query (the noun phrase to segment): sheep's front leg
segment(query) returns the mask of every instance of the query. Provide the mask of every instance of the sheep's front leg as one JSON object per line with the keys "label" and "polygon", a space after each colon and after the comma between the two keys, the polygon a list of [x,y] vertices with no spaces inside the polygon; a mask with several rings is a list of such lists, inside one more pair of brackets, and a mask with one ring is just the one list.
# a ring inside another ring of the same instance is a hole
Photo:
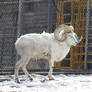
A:
{"label": "sheep's front leg", "polygon": [[52,61],[49,61],[49,70],[50,68],[48,75],[49,79],[52,80],[54,79],[52,75],[53,71],[54,64],[54,60],[50,60]]}

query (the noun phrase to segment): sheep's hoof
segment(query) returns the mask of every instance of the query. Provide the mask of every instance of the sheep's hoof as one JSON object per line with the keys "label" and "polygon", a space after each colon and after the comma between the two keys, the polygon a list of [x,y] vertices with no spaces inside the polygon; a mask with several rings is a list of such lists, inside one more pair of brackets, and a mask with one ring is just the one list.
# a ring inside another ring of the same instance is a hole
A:
{"label": "sheep's hoof", "polygon": [[28,75],[28,77],[32,82],[33,80],[33,79],[31,75]]}
{"label": "sheep's hoof", "polygon": [[54,77],[52,76],[48,76],[49,80],[54,80]]}
{"label": "sheep's hoof", "polygon": [[33,78],[29,78],[31,82],[32,80],[33,82]]}
{"label": "sheep's hoof", "polygon": [[20,83],[19,79],[18,78],[16,79],[15,80],[16,83]]}
{"label": "sheep's hoof", "polygon": [[47,79],[43,78],[45,79],[40,79],[40,82],[44,83]]}
{"label": "sheep's hoof", "polygon": [[49,80],[54,80],[53,76],[52,78],[49,78]]}

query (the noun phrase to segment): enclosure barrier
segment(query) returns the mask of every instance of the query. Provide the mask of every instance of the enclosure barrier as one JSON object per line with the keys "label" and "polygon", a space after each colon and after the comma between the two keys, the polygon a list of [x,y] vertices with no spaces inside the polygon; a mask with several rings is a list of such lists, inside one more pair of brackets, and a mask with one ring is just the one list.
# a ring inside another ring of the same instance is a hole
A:
{"label": "enclosure barrier", "polygon": [[[35,33],[40,33],[44,31],[49,32],[53,32],[55,28],[61,24],[64,24],[73,25],[76,33],[77,33],[80,38],[81,34],[83,37],[83,39],[81,43],[80,43],[75,47],[71,48],[71,50],[69,54],[67,56],[62,62],[60,61],[59,63],[55,63],[55,69],[61,69],[67,72],[68,71],[74,70],[83,71],[84,63],[85,60],[87,62],[85,63],[87,70],[88,70],[92,69],[92,57],[91,59],[92,53],[92,1],[90,0],[0,0],[0,44],[0,72],[1,74],[5,72],[12,71],[14,70],[15,63],[16,63],[18,59],[17,56],[18,56],[15,49],[14,44],[17,38],[21,35],[28,33],[32,33],[37,32]],[[29,70],[38,71],[43,71],[48,70],[48,63],[46,60],[40,59],[41,60],[32,61],[28,64],[28,68]],[[89,9],[89,18],[85,17]],[[89,8],[88,10],[87,2],[90,1]],[[89,32],[85,35],[86,28]],[[86,24],[88,20],[89,24],[89,25]],[[86,45],[87,49],[85,51],[85,47]],[[88,42],[85,41],[85,37],[87,41],[88,39]],[[86,55],[86,60],[85,58]]]}

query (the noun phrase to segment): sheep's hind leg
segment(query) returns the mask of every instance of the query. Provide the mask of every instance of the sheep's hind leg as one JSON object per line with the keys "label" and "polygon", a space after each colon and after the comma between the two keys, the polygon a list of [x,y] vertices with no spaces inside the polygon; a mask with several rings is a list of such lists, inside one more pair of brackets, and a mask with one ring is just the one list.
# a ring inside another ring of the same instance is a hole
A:
{"label": "sheep's hind leg", "polygon": [[22,68],[23,71],[28,78],[32,81],[34,79],[32,77],[28,72],[26,68],[26,66],[25,64]]}
{"label": "sheep's hind leg", "polygon": [[23,63],[25,64],[22,65],[22,69],[25,75],[32,81],[33,80],[32,77],[28,72],[26,68],[26,66],[30,60],[31,59],[27,56],[26,55],[25,60]]}
{"label": "sheep's hind leg", "polygon": [[20,66],[23,70],[23,72],[27,75],[31,75],[27,72],[26,68],[26,64],[27,66],[28,60],[29,60],[27,56],[22,56],[24,57],[20,57],[22,58],[16,63],[15,68],[15,82],[20,83],[18,74],[19,72]]}
{"label": "sheep's hind leg", "polygon": [[22,60],[23,62],[22,58],[16,63],[15,68],[15,82],[20,83],[18,74],[19,72],[19,70],[22,65]]}

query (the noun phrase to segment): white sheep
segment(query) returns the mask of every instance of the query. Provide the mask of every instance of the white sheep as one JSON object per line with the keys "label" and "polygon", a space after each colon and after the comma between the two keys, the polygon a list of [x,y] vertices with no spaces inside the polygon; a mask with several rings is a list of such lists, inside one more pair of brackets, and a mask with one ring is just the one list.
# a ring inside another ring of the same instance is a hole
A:
{"label": "white sheep", "polygon": [[49,79],[53,79],[52,74],[55,60],[57,62],[63,60],[69,52],[71,47],[72,46],[76,46],[76,44],[80,42],[82,39],[83,38],[79,39],[78,38],[78,37],[76,33],[74,33],[74,28],[72,26],[68,26],[68,25],[63,24],[56,28],[56,29],[54,33],[46,33],[44,32],[40,34],[35,33],[31,33],[29,34],[23,35],[19,38],[17,40],[15,43],[15,47],[18,53],[21,57],[21,59],[16,63],[15,68],[15,78],[16,82],[19,82],[18,74],[20,67],[21,67],[23,71],[27,76],[28,77],[31,79],[32,79],[32,77],[27,71],[26,66],[31,59],[41,59],[39,58],[47,59],[49,62],[49,67],[50,69],[48,75]]}

